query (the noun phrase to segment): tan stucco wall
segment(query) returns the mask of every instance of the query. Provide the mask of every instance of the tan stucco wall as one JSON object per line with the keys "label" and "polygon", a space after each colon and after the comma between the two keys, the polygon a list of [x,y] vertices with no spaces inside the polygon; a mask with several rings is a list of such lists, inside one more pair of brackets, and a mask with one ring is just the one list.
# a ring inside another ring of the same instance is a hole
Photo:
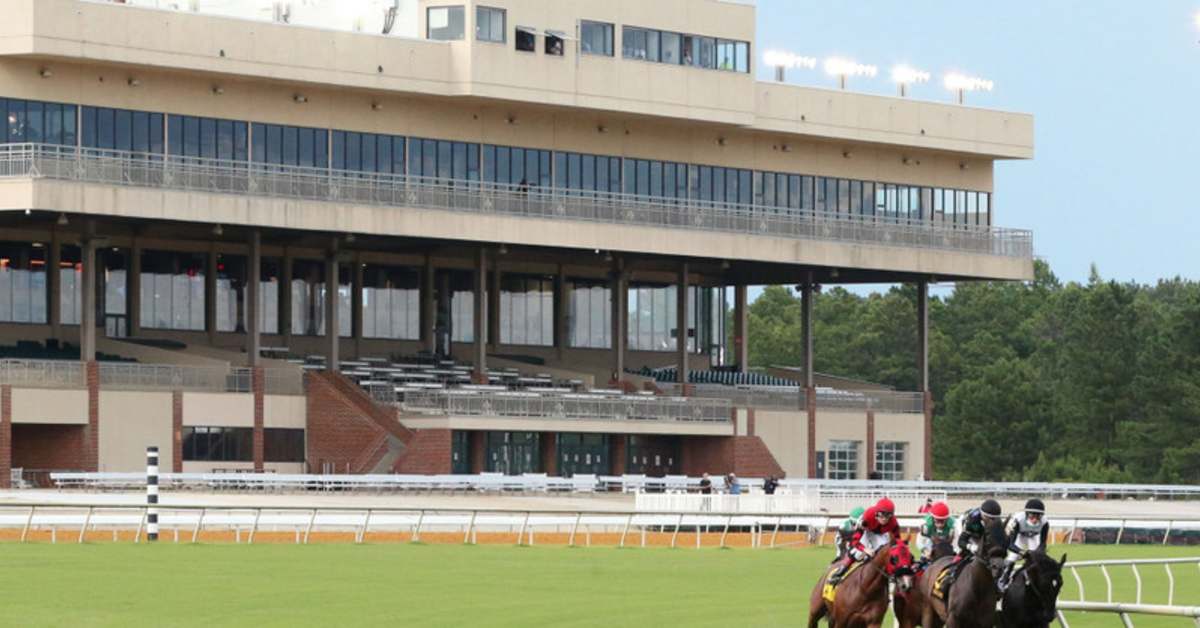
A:
{"label": "tan stucco wall", "polygon": [[897,441],[906,443],[906,464],[904,474],[906,480],[914,480],[923,473],[925,459],[928,454],[925,449],[923,436],[924,430],[924,414],[887,414],[875,413],[875,437],[876,443],[883,441]]}
{"label": "tan stucco wall", "polygon": [[[807,477],[807,413],[799,410],[793,411],[755,409],[755,430],[790,477],[797,478]],[[925,456],[923,432],[924,418],[922,414],[875,414],[875,441],[897,441],[906,443],[905,479],[915,479],[923,471]],[[865,411],[840,411],[819,408],[817,414],[816,451],[827,451],[832,440],[849,440],[859,442],[859,479],[867,479],[867,416]]]}
{"label": "tan stucco wall", "polygon": [[264,395],[264,428],[295,428],[304,429],[306,425],[306,417],[307,405],[305,396]]}
{"label": "tan stucco wall", "polygon": [[99,448],[100,472],[127,472],[144,471],[146,463],[146,446],[159,446],[159,471],[170,471],[174,462],[174,443],[172,430],[173,398],[172,393],[150,392],[101,391],[99,401]]}
{"label": "tan stucco wall", "polygon": [[761,438],[789,478],[803,478],[807,476],[807,413],[801,411],[773,410],[755,409],[755,434]]}
{"label": "tan stucco wall", "polygon": [[32,389],[14,388],[12,392],[12,423],[61,424],[86,425],[88,421],[88,399],[86,390],[43,389]]}
{"label": "tan stucco wall", "polygon": [[190,426],[252,427],[254,420],[253,395],[237,393],[183,393],[183,425]]}

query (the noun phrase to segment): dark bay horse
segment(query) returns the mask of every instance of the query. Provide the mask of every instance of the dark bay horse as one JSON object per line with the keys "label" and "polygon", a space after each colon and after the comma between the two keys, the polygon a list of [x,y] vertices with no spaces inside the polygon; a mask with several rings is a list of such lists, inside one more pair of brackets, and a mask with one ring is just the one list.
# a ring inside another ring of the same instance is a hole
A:
{"label": "dark bay horse", "polygon": [[940,574],[945,570],[955,568],[954,558],[943,558],[934,562],[924,574],[918,585],[925,602],[922,612],[921,627],[926,628],[991,628],[995,625],[996,605],[1000,598],[996,583],[1005,565],[1006,541],[1001,520],[996,518],[986,524],[985,532],[978,553],[968,559],[965,565],[961,565],[956,579],[942,600],[933,594],[933,588]]}
{"label": "dark bay horse", "polygon": [[[920,586],[914,586],[906,593],[897,592],[893,600],[893,612],[901,628],[914,628],[922,625],[923,615],[926,600]],[[955,553],[953,545],[947,540],[943,539],[938,541],[934,544],[930,554],[931,563],[940,559],[953,556]],[[916,577],[918,582],[924,575],[924,570],[917,572]]]}
{"label": "dark bay horse", "polygon": [[859,566],[837,586],[834,604],[830,604],[823,598],[823,589],[829,573],[824,574],[813,589],[810,600],[809,628],[817,628],[819,620],[827,616],[830,628],[879,628],[888,607],[888,584],[895,581],[897,590],[906,592],[911,590],[913,581],[913,558],[906,544],[902,542],[883,547],[867,562]]}
{"label": "dark bay horse", "polygon": [[999,625],[1005,628],[1047,628],[1055,618],[1057,598],[1063,584],[1062,570],[1068,556],[1063,555],[1061,561],[1056,561],[1039,550],[1028,555],[1021,570],[1014,574],[1012,583],[1006,591],[1003,599]]}

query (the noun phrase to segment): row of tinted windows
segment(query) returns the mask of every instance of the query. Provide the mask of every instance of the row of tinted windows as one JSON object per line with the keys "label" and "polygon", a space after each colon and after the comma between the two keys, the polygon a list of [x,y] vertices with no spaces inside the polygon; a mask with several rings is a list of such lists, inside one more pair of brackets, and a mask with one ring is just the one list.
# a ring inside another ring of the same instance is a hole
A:
{"label": "row of tinted windows", "polygon": [[[81,108],[78,144],[84,147],[162,154],[165,146],[170,155],[242,161],[270,164],[323,168],[332,163],[333,169],[386,174],[406,174],[444,179],[556,188],[586,192],[634,194],[656,198],[746,204],[810,211],[921,220],[933,216],[956,224],[990,225],[991,198],[987,193],[668,162],[376,134],[279,125],[86,106]],[[70,145],[76,144],[75,105],[11,99],[0,99],[6,117],[8,142],[36,142]]]}
{"label": "row of tinted windows", "polygon": [[0,113],[3,117],[4,125],[0,130],[3,134],[5,143],[40,143],[72,146],[77,143],[76,130],[76,106],[58,103],[0,98]]}
{"label": "row of tinted windows", "polygon": [[622,50],[624,58],[676,65],[749,73],[749,42],[738,41],[629,26],[624,26],[622,32]]}

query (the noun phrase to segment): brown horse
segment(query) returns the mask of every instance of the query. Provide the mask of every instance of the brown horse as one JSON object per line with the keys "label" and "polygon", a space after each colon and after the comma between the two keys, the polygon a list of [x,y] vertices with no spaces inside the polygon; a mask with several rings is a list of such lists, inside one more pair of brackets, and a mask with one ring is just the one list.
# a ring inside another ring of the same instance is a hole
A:
{"label": "brown horse", "polygon": [[918,586],[926,602],[923,609],[921,625],[925,628],[993,628],[999,595],[996,583],[1005,565],[1004,559],[1006,542],[1002,524],[998,518],[987,524],[978,554],[964,559],[967,563],[962,566],[957,577],[941,600],[933,594],[933,587],[942,571],[955,567],[955,558],[943,558],[933,563],[923,576]]}
{"label": "brown horse", "polygon": [[811,592],[808,628],[817,628],[819,620],[827,616],[830,628],[879,628],[888,607],[888,584],[894,581],[898,591],[906,592],[912,589],[913,575],[912,569],[913,559],[906,543],[900,542],[882,548],[867,562],[848,575],[838,584],[834,601],[831,605],[823,598],[823,590],[829,572],[825,573]]}
{"label": "brown horse", "polygon": [[[893,600],[893,612],[901,628],[914,628],[922,625],[924,608],[926,604],[926,600],[920,586],[915,586],[905,594],[897,592]],[[933,546],[930,557],[933,562],[943,558],[953,556],[955,552],[952,544],[946,540],[939,540]],[[915,575],[918,582],[922,579],[926,571],[922,570]]]}

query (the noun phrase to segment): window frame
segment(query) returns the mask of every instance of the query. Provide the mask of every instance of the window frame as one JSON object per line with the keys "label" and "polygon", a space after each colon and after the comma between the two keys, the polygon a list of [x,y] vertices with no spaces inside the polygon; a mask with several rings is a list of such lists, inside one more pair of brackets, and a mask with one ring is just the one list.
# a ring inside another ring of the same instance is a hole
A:
{"label": "window frame", "polygon": [[[481,42],[487,43],[506,44],[507,40],[507,20],[506,9],[502,8],[483,5],[476,5],[475,25],[475,40]],[[485,14],[488,15],[488,33],[483,33],[481,29],[481,16]],[[492,38],[496,35],[494,19],[498,14],[500,18],[499,39]]]}
{"label": "window frame", "polygon": [[[613,57],[615,44],[615,24],[613,23],[591,20],[580,20],[580,54]],[[590,26],[600,26],[605,39],[602,51],[588,50],[586,44],[589,40],[585,31]]]}
{"label": "window frame", "polygon": [[[425,39],[432,41],[461,41],[465,40],[466,30],[466,20],[465,5],[441,5],[437,6],[426,7],[426,30]],[[461,13],[462,27],[462,31],[458,37],[446,38],[437,38],[433,37],[433,29],[431,25],[431,17],[434,11],[445,10],[447,13],[447,26],[442,29],[448,29],[451,22],[450,16],[456,10]]]}

